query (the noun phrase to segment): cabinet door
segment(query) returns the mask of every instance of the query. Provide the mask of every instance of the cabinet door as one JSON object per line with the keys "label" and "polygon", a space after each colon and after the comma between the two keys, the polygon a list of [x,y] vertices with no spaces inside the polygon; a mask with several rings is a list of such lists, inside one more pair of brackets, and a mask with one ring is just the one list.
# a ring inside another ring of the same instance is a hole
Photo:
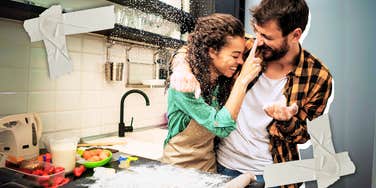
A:
{"label": "cabinet door", "polygon": [[225,13],[230,14],[236,17],[244,23],[245,9],[245,0],[215,0],[215,12],[218,13]]}

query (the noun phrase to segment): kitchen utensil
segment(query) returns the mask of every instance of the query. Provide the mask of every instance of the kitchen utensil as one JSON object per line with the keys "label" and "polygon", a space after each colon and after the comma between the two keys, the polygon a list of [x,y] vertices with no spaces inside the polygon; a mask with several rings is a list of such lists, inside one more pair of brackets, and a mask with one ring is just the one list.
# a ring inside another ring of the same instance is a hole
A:
{"label": "kitchen utensil", "polygon": [[124,63],[105,62],[105,77],[107,81],[122,81],[123,77],[123,71]]}
{"label": "kitchen utensil", "polygon": [[224,188],[243,188],[247,186],[251,181],[255,181],[255,176],[253,174],[249,173],[245,173],[240,175],[228,182],[224,185]]}
{"label": "kitchen utensil", "polygon": [[7,116],[0,119],[0,152],[4,153],[7,157],[7,161],[14,163],[19,163],[19,162],[37,157],[39,154],[39,141],[41,136],[42,130],[42,124],[40,119],[38,115],[34,113],[29,113],[25,114],[19,114]]}

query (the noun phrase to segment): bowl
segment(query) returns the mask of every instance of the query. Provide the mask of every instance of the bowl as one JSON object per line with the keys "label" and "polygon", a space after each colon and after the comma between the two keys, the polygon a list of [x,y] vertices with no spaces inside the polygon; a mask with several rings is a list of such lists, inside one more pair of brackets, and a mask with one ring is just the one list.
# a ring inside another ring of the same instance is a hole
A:
{"label": "bowl", "polygon": [[82,157],[82,152],[80,156],[82,158],[76,162],[83,165],[87,168],[93,168],[105,165],[106,164],[111,160],[112,156],[112,152],[108,150],[104,150],[106,149],[102,150],[106,152],[110,155],[108,157],[102,160],[98,161],[88,161],[83,158]]}

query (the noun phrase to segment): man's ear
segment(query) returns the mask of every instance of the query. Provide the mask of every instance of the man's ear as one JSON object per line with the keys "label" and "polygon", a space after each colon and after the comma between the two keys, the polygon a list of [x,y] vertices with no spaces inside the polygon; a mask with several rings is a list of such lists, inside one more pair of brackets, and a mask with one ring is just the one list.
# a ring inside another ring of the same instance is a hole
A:
{"label": "man's ear", "polygon": [[293,29],[292,36],[293,41],[299,42],[300,37],[302,36],[302,32],[301,28],[296,28],[294,31]]}
{"label": "man's ear", "polygon": [[211,48],[209,48],[209,57],[210,55],[211,59],[214,59],[217,55],[217,51],[215,49]]}

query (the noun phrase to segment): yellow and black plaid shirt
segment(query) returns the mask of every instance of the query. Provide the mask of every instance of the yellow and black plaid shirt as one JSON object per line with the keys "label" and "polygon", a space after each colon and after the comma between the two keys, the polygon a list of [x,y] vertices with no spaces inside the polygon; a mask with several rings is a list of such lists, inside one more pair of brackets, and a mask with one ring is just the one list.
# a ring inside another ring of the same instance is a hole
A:
{"label": "yellow and black plaid shirt", "polygon": [[[332,77],[327,67],[312,55],[308,52],[301,48],[300,49],[300,56],[297,57],[295,70],[292,70],[287,76],[287,81],[283,93],[287,100],[287,105],[297,104],[299,108],[298,113],[289,121],[280,121],[274,120],[266,127],[269,134],[270,141],[269,145],[274,163],[280,163],[299,159],[297,144],[301,144],[310,139],[310,135],[308,134],[306,121],[307,119],[311,120],[323,114],[328,100],[331,94],[332,88]],[[281,187],[298,187],[298,184],[292,184]],[[248,87],[249,90],[257,80],[256,78]]]}

